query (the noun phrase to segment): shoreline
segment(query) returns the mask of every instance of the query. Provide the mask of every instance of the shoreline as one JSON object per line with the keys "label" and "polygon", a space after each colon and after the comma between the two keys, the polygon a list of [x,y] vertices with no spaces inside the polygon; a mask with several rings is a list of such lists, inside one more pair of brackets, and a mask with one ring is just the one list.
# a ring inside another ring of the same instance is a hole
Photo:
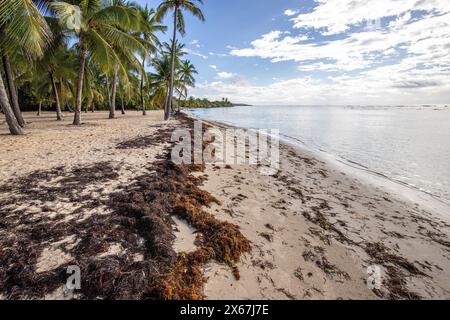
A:
{"label": "shoreline", "polygon": [[[326,151],[310,148],[300,140],[288,136],[280,135],[279,140],[281,144],[285,144],[295,149],[300,153],[305,153],[312,157],[315,157],[326,162],[330,166],[338,170],[341,170],[348,174],[353,175],[366,183],[383,189],[390,192],[394,192],[398,198],[414,203],[418,204],[428,211],[432,211],[436,214],[438,218],[445,220],[450,224],[450,204],[447,199],[442,199],[438,196],[401,181],[391,178],[388,176],[364,167],[358,163],[353,164],[348,160],[340,159]],[[231,128],[249,130],[248,128],[237,126],[230,123],[226,123],[218,121],[206,120],[189,113],[183,113],[187,116],[219,128]]]}
{"label": "shoreline", "polygon": [[[232,166],[230,177],[224,182],[222,170],[217,178],[217,171],[207,171],[209,178],[204,188],[226,203],[228,198],[238,199],[238,203],[231,201],[227,206],[228,214],[219,214],[220,219],[225,219],[240,226],[244,234],[264,257],[263,260],[253,253],[239,264],[243,283],[232,281],[226,269],[218,265],[210,265],[205,269],[209,280],[206,285],[207,297],[213,299],[285,299],[386,299],[450,298],[449,281],[444,280],[449,260],[449,218],[437,208],[430,214],[425,208],[403,195],[369,181],[355,173],[356,168],[336,164],[311,150],[287,143],[281,139],[284,179],[281,184],[276,180],[268,183],[258,175],[256,169]],[[384,288],[377,290],[367,290],[367,268],[373,265],[379,266],[382,271]],[[433,265],[443,282],[429,279],[427,264],[431,264],[431,255],[440,263]],[[423,235],[421,229],[426,227],[414,224],[421,220],[429,226],[435,224],[436,230],[428,232],[432,236]],[[305,180],[310,180],[305,190],[295,190],[294,195],[288,193],[293,190],[292,184],[305,184]],[[317,269],[304,275],[299,269],[312,262]],[[310,199],[321,200],[307,210],[297,210],[303,206],[307,206]],[[234,127],[227,124],[201,120],[221,128]],[[279,188],[270,201],[265,196],[271,188]],[[279,225],[280,218],[294,228],[290,232],[283,231],[285,223]],[[299,160],[306,163],[305,171],[294,172],[298,167]],[[302,199],[295,204],[295,193],[299,191]],[[442,284],[441,293],[430,293]],[[302,239],[293,239],[293,233],[299,233]],[[438,232],[443,239],[436,239],[433,232]],[[312,221],[313,229],[303,227]],[[290,253],[280,256],[279,252],[284,250]],[[430,259],[420,263],[420,256]],[[226,189],[225,196],[216,190]],[[236,173],[242,173],[236,184]],[[253,214],[251,218],[246,217],[249,211]],[[298,287],[292,287],[291,283],[297,283]],[[421,242],[432,242],[431,246]],[[290,246],[295,249],[291,250],[284,248]],[[253,195],[258,201],[251,201]],[[276,212],[268,212],[267,207]],[[411,251],[413,247],[420,252]],[[242,206],[239,202],[248,202]],[[355,223],[353,219],[363,221]],[[329,181],[332,174],[334,181]]]}
{"label": "shoreline", "polygon": [[[198,294],[200,279],[205,278],[203,293],[207,299],[423,299],[450,298],[450,225],[411,203],[400,200],[390,193],[366,184],[354,177],[329,166],[326,162],[310,154],[281,143],[281,170],[273,177],[260,176],[257,167],[205,165],[204,171],[193,171],[185,178],[196,185],[184,190],[182,205],[198,199],[204,205],[202,210],[223,226],[238,226],[243,237],[251,242],[251,251],[243,255],[237,264],[227,263],[218,255],[213,261],[194,254],[203,243],[202,234],[192,221],[177,213],[175,221],[166,221],[165,215],[151,218],[161,231],[165,240],[157,257],[162,258],[160,268],[171,265],[167,257],[191,257],[201,262],[193,264],[189,278],[198,288],[185,294]],[[168,138],[172,129],[186,125],[175,119],[164,124],[160,110],[143,117],[130,111],[126,116],[111,120],[106,119],[106,113],[89,114],[86,125],[75,128],[67,122],[58,123],[48,116],[39,119],[33,118],[26,139],[2,135],[0,148],[4,155],[0,162],[2,184],[24,178],[34,172],[34,184],[12,184],[0,198],[0,207],[11,214],[9,220],[2,219],[0,232],[5,242],[3,248],[11,248],[22,256],[17,261],[27,261],[30,273],[20,274],[31,281],[54,279],[41,289],[43,299],[67,299],[58,286],[58,274],[64,274],[66,265],[76,259],[83,266],[95,266],[95,272],[88,276],[91,287],[99,289],[97,279],[102,273],[114,278],[131,267],[152,266],[151,251],[141,242],[154,235],[145,233],[136,238],[132,235],[149,229],[133,229],[134,215],[124,220],[120,208],[110,206],[108,199],[116,199],[117,192],[134,206],[144,209],[155,204],[142,202],[140,196],[167,189],[154,189],[161,157],[169,146]],[[367,270],[369,266],[379,266],[381,273],[379,289],[369,290]],[[121,294],[110,292],[112,298],[127,297],[135,289],[133,298],[142,298],[140,286],[125,288]],[[7,263],[0,263],[3,276],[21,270],[22,266],[11,256],[15,269],[10,270]],[[15,292],[33,292],[33,286],[17,279]],[[68,233],[58,231],[57,226],[71,222],[81,226]],[[10,283],[0,293],[1,298],[11,297]],[[175,268],[169,282],[176,285],[178,272],[184,268]],[[124,222],[116,235],[111,223]],[[43,192],[50,190],[58,197],[49,197]],[[34,228],[44,222],[44,233]],[[77,189],[69,186],[76,181],[82,182]],[[11,203],[12,196],[20,196],[21,201]],[[184,287],[169,285],[183,293]],[[181,200],[167,193],[174,203]],[[105,229],[91,229],[99,223]],[[41,235],[35,239],[29,238],[33,233]],[[22,248],[16,247],[29,242],[33,243]],[[113,203],[129,203],[125,200]],[[178,260],[183,266],[186,260]]]}
{"label": "shoreline", "polygon": [[282,143],[287,144],[296,149],[301,153],[307,153],[326,162],[329,166],[353,176],[357,177],[364,183],[369,184],[376,188],[380,188],[386,191],[394,193],[397,198],[411,202],[411,205],[417,204],[429,211],[432,211],[439,218],[445,220],[450,224],[450,203],[445,199],[441,199],[436,195],[420,189],[408,184],[367,168],[362,167],[358,164],[354,165],[347,160],[340,160],[333,155],[321,150],[316,150],[281,139]]}

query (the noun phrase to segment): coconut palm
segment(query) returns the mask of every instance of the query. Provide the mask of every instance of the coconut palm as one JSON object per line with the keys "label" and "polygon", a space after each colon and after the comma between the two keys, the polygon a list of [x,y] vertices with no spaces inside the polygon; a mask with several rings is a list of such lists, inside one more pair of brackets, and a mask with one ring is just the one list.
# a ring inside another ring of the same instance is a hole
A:
{"label": "coconut palm", "polygon": [[160,42],[156,34],[158,32],[166,33],[167,27],[160,24],[156,19],[155,11],[153,8],[149,8],[147,6],[139,8],[141,20],[140,36],[147,42],[146,51],[141,53],[142,59],[142,67],[140,85],[140,102],[143,114],[146,115],[145,101],[143,89],[144,89],[144,83],[146,79],[145,67],[146,63],[146,59],[150,58],[153,53],[155,52],[156,48],[160,46]]}
{"label": "coconut palm", "polygon": [[122,1],[82,0],[73,0],[69,2],[56,2],[51,5],[62,25],[65,25],[73,31],[76,41],[76,45],[79,52],[79,63],[76,96],[75,112],[73,125],[81,125],[81,112],[86,61],[90,59],[96,64],[101,71],[111,71],[111,67],[122,73],[126,76],[126,70],[118,54],[119,49],[123,55],[131,57],[134,51],[144,50],[143,44],[135,37],[128,32],[131,31],[138,31],[140,20],[137,10],[132,7],[124,5]]}
{"label": "coconut palm", "polygon": [[185,34],[185,25],[183,13],[184,10],[189,12],[202,21],[205,21],[202,11],[195,5],[198,3],[203,4],[203,0],[164,0],[159,6],[157,12],[157,20],[161,21],[168,13],[170,11],[174,11],[172,46],[171,68],[170,73],[170,81],[167,102],[165,109],[165,120],[169,120],[172,107],[173,93],[175,73],[176,40],[177,30],[183,35]]}
{"label": "coconut palm", "polygon": [[163,108],[165,108],[167,104],[168,93],[170,85],[171,58],[169,54],[162,53],[162,55],[152,60],[152,66],[154,71],[149,74],[148,77],[150,79],[148,88],[147,89],[151,90],[153,103]]}
{"label": "coconut palm", "polygon": [[[141,69],[140,63],[137,59],[132,50],[135,49],[128,46],[123,46],[112,44],[112,46],[119,58],[123,66],[124,72],[123,76],[125,82],[129,81],[127,76],[137,69]],[[119,64],[115,63],[111,68],[112,78],[111,89],[109,118],[111,119],[115,118],[116,103],[117,89],[119,85]],[[133,18],[139,18],[139,23],[134,26],[133,31],[137,28],[141,30],[143,26],[140,9],[139,7],[132,3],[127,3],[122,0],[113,0],[114,5],[129,8],[133,13]],[[132,32],[126,28],[118,27],[123,33],[129,33],[129,36],[133,37],[136,42],[141,44],[139,52],[146,49],[151,45],[148,41],[139,37],[140,35],[136,32]]]}
{"label": "coconut palm", "polygon": [[24,126],[25,122],[21,114],[17,96],[17,92],[14,83],[14,77],[10,65],[9,56],[16,51],[25,51],[30,58],[42,55],[48,42],[51,37],[51,33],[41,12],[45,10],[47,1],[34,0],[0,0],[0,33],[2,36],[0,42],[0,51],[2,58],[7,84],[10,96],[9,101],[2,78],[0,82],[0,98],[1,106],[5,114],[8,125],[12,134],[24,134],[23,130],[19,129],[18,126]]}
{"label": "coconut palm", "polygon": [[[47,18],[48,24],[52,30],[53,38],[42,58],[36,61],[33,75],[47,74],[54,98],[57,120],[59,121],[63,120],[63,116],[61,106],[61,94],[63,83],[58,82],[63,82],[76,79],[76,74],[75,70],[76,64],[74,52],[68,49],[67,46],[68,39],[66,34],[59,24],[57,20],[53,18]],[[60,84],[60,91],[56,83]]]}
{"label": "coconut palm", "polygon": [[[185,49],[185,43],[180,43],[177,39],[175,47],[175,68],[173,69],[177,70],[181,64],[182,60],[182,56],[183,57],[188,54],[186,50]],[[172,44],[170,44],[166,42],[164,42],[162,46],[162,51],[167,54],[171,55],[172,53]]]}
{"label": "coconut palm", "polygon": [[82,100],[85,104],[85,112],[89,112],[89,108],[94,113],[94,106],[96,103],[101,104],[105,103],[105,96],[109,97],[108,93],[103,82],[104,79],[101,77],[101,73],[96,66],[92,61],[93,60],[88,60],[85,69],[85,75],[83,83],[83,91]]}
{"label": "coconut palm", "polygon": [[198,73],[194,65],[188,60],[184,60],[180,65],[178,73],[178,76],[180,84],[179,93],[180,93],[178,101],[178,111],[181,111],[180,110],[181,99],[184,94],[185,99],[187,99],[188,93],[188,87],[195,87],[195,80],[194,75]]}

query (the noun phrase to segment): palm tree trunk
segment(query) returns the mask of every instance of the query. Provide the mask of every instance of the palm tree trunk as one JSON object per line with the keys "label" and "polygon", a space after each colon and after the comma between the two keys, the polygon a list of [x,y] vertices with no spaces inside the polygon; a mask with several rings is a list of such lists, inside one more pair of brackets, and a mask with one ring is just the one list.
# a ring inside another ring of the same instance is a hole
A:
{"label": "palm tree trunk", "polygon": [[178,11],[178,7],[175,7],[174,18],[174,25],[172,45],[172,58],[171,67],[170,80],[169,95],[165,110],[165,120],[168,120],[170,118],[170,114],[172,111],[173,89],[174,83],[175,59],[176,55],[176,39],[177,27]]}
{"label": "palm tree trunk", "polygon": [[167,87],[165,98],[164,107],[167,107],[168,103],[169,95],[169,90]]}
{"label": "palm tree trunk", "polygon": [[63,119],[63,115],[62,115],[60,102],[59,95],[54,77],[52,72],[49,72],[49,76],[51,81],[53,91],[55,98],[56,105],[56,109],[57,121],[62,121]]}
{"label": "palm tree trunk", "polygon": [[108,105],[110,108],[111,104],[111,97],[110,88],[109,79],[107,74],[105,74],[106,86],[106,90],[108,101]]}
{"label": "palm tree trunk", "polygon": [[17,93],[15,88],[13,76],[10,63],[8,56],[5,53],[2,57],[4,68],[7,84],[10,96],[10,100],[12,104],[12,109],[17,120],[17,121],[21,127],[25,127],[25,122],[23,117],[21,113],[20,106],[19,106]]}
{"label": "palm tree trunk", "polygon": [[146,115],[146,113],[145,102],[143,93],[145,70],[144,71],[145,65],[145,56],[144,54],[142,65],[143,68],[142,73],[140,87],[140,99],[142,111],[144,116]]}
{"label": "palm tree trunk", "polygon": [[76,103],[74,119],[73,124],[76,125],[81,125],[81,116],[82,98],[82,94],[84,78],[85,69],[86,57],[86,52],[83,50],[81,51],[80,62],[78,80],[77,86]]}
{"label": "palm tree trunk", "polygon": [[125,115],[124,97],[124,89],[122,85],[121,90],[121,111],[122,115]]}
{"label": "palm tree trunk", "polygon": [[178,100],[178,112],[180,112],[180,108],[182,95],[182,93],[180,90],[180,94]]}
{"label": "palm tree trunk", "polygon": [[0,105],[2,109],[5,116],[5,119],[9,127],[10,133],[13,135],[23,135],[24,133],[22,128],[19,124],[10,105],[4,84],[2,76],[0,74]]}
{"label": "palm tree trunk", "polygon": [[116,101],[117,85],[118,69],[116,67],[114,74],[112,86],[112,90],[110,104],[110,109],[109,118],[114,120],[115,116]]}
{"label": "palm tree trunk", "polygon": [[43,102],[39,101],[38,109],[37,116],[40,116],[41,114],[42,107],[42,103]]}

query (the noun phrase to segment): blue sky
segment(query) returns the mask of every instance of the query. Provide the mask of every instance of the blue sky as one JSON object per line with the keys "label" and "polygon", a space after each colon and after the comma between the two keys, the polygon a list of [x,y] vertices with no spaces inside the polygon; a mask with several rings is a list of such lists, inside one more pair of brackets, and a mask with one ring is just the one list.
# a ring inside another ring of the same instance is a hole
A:
{"label": "blue sky", "polygon": [[[186,14],[187,35],[181,39],[189,50],[189,58],[196,66],[199,72],[196,88],[191,90],[191,94],[212,99],[227,97],[236,102],[260,104],[409,104],[450,103],[450,2],[439,0],[275,0],[206,0],[202,8],[207,21],[203,23]],[[161,1],[138,0],[139,3],[156,7]],[[165,23],[171,25],[170,20]]]}

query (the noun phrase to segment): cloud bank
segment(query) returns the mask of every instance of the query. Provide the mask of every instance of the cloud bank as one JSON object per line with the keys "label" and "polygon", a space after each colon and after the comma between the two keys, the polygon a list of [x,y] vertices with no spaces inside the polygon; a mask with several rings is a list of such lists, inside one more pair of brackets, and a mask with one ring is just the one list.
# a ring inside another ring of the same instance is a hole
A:
{"label": "cloud bank", "polygon": [[[208,92],[212,96],[227,96],[236,101],[253,103],[312,104],[405,104],[450,103],[450,2],[439,0],[317,0],[316,5],[311,12],[303,13],[298,10],[291,9],[284,12],[292,23],[292,31],[273,30],[252,41],[248,47],[240,48],[230,47],[230,55],[240,58],[258,57],[274,63],[293,62],[298,66],[293,70],[291,79],[275,82],[266,86],[256,86],[248,82],[242,83],[222,81],[202,84],[199,88],[199,92]],[[230,76],[219,79],[224,80],[237,77]]]}

